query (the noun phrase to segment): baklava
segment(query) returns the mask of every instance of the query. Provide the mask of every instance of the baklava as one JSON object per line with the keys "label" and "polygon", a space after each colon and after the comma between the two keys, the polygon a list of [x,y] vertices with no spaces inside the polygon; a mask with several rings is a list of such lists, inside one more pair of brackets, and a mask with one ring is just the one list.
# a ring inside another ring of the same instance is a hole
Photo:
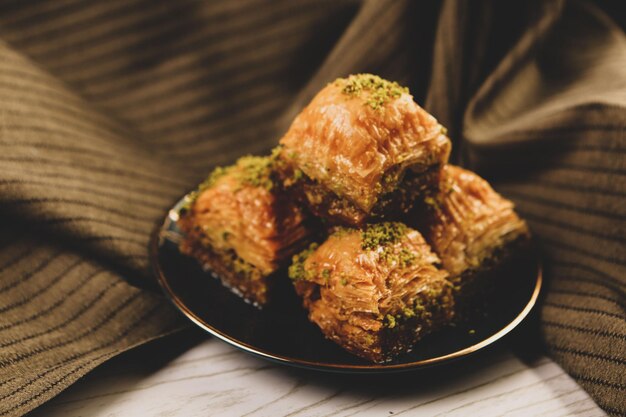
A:
{"label": "baklava", "polygon": [[294,191],[315,215],[322,217],[332,224],[357,226],[375,220],[392,219],[408,211],[421,192],[439,186],[441,167],[448,161],[451,145],[445,129],[428,113],[416,104],[406,88],[371,74],[358,74],[336,80],[322,89],[295,119],[281,141],[280,157],[284,164],[284,177],[294,185]]}
{"label": "baklava", "polygon": [[185,235],[179,247],[183,253],[195,257],[205,268],[210,270],[227,286],[250,302],[261,306],[267,303],[270,297],[275,272],[286,265],[293,254],[302,249],[310,232],[305,214],[284,192],[274,177],[274,157],[245,156],[229,167],[215,169],[203,184],[189,197],[187,206],[181,210],[178,225]]}
{"label": "baklava", "polygon": [[480,295],[493,283],[476,281],[477,277],[496,266],[507,258],[507,255],[519,249],[529,241],[530,236],[527,224],[515,213],[513,203],[500,195],[483,179],[471,171],[452,165],[446,165],[443,171],[443,179],[440,192],[426,197],[421,208],[417,210],[411,223],[419,229],[440,259],[443,267],[449,274],[449,279],[457,289],[457,299],[467,299],[476,296],[475,302],[479,302]]}
{"label": "baklava", "polygon": [[436,266],[440,261],[418,232],[400,223],[388,222],[368,225],[360,229],[348,228],[338,228],[320,245],[312,244],[310,248],[295,256],[289,274],[312,322],[317,325],[325,336],[353,354],[377,363],[387,362],[402,353],[410,351],[414,344],[425,335],[448,324],[453,316],[452,286],[446,279],[447,273]]}

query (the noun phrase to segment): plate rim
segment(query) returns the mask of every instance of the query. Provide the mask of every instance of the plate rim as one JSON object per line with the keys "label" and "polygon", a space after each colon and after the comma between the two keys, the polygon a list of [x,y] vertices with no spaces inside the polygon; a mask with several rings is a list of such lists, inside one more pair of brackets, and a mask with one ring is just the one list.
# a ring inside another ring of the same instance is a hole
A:
{"label": "plate rim", "polygon": [[250,354],[273,362],[296,367],[320,371],[350,373],[375,373],[409,371],[449,362],[466,357],[483,349],[502,339],[513,330],[528,316],[535,306],[539,297],[543,284],[543,265],[542,260],[538,253],[534,250],[536,265],[536,282],[529,300],[521,311],[505,326],[489,337],[460,350],[444,355],[406,363],[394,364],[375,364],[359,365],[318,362],[295,358],[270,352],[253,346],[232,337],[207,323],[186,306],[169,285],[158,260],[161,232],[173,221],[172,216],[176,209],[184,200],[186,196],[176,203],[172,209],[168,210],[163,220],[157,222],[150,239],[150,261],[152,269],[163,292],[171,303],[185,316],[199,327],[224,342],[238,349]]}

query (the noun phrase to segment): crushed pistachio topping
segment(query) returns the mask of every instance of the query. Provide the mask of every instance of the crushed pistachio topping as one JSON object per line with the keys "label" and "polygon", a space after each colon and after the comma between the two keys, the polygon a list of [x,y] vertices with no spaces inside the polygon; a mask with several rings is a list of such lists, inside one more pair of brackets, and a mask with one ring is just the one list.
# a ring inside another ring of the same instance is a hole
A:
{"label": "crushed pistachio topping", "polygon": [[402,86],[395,82],[391,82],[373,74],[356,74],[344,79],[339,79],[335,81],[343,85],[342,93],[359,98],[363,92],[370,93],[366,99],[365,104],[376,110],[381,109],[391,100],[399,97],[404,93],[409,93],[408,88]]}
{"label": "crushed pistachio topping", "polygon": [[436,206],[437,204],[436,199],[431,196],[426,196],[424,200],[425,203],[431,206]]}
{"label": "crushed pistachio topping", "polygon": [[445,207],[445,198],[454,191],[451,183],[446,180],[441,181],[439,190],[435,192],[433,191],[426,191],[424,194],[423,201],[429,209],[437,213],[441,213]]}
{"label": "crushed pistachio topping", "polygon": [[271,149],[270,156],[269,158],[273,160],[274,161],[278,159],[284,147],[284,146],[280,144]]}
{"label": "crushed pistachio topping", "polygon": [[206,179],[202,182],[198,188],[199,191],[201,191],[211,187],[221,178],[227,174],[230,171],[231,167],[222,167],[218,166],[212,171]]}
{"label": "crushed pistachio topping", "polygon": [[312,243],[308,248],[297,254],[292,257],[292,263],[288,269],[288,275],[291,279],[295,281],[302,280],[307,280],[310,275],[306,270],[304,264],[307,259],[319,246],[317,243]]}
{"label": "crushed pistachio topping", "polygon": [[397,222],[384,222],[382,223],[366,225],[361,232],[361,240],[362,238],[361,247],[365,250],[374,250],[381,246],[384,247],[390,244],[393,244],[399,241],[405,234],[408,228],[404,224]]}
{"label": "crushed pistachio topping", "polygon": [[394,262],[398,264],[402,267],[406,267],[412,265],[416,258],[416,254],[412,252],[405,248],[402,248],[400,252],[398,254],[394,254],[394,259],[393,257],[392,262]]}
{"label": "crushed pistachio topping", "polygon": [[214,169],[203,182],[199,185],[197,189],[188,194],[185,204],[180,209],[181,213],[189,210],[202,191],[213,187],[220,179],[228,174],[232,175],[239,184],[254,187],[260,187],[265,189],[271,191],[274,185],[272,179],[272,175],[279,148],[275,148],[270,156],[254,156],[250,155],[244,156],[238,159],[235,164],[224,167],[219,166]]}
{"label": "crushed pistachio topping", "polygon": [[406,234],[408,227],[402,223],[394,222],[383,222],[385,223],[374,224],[365,226],[361,233],[361,248],[365,250],[375,250],[380,247],[383,247],[379,257],[389,265],[396,265],[402,267],[406,267],[412,264],[416,258],[416,254],[405,248],[398,250],[392,246],[396,243]]}
{"label": "crushed pistachio topping", "polygon": [[279,145],[272,149],[270,157],[272,170],[278,172],[281,181],[281,185],[286,188],[289,188],[305,178],[304,172],[300,169],[295,167],[293,163],[287,160],[295,159],[298,155],[298,153],[294,151],[287,151],[283,145]]}
{"label": "crushed pistachio topping", "polygon": [[395,171],[391,171],[393,172],[388,172],[383,175],[381,181],[383,186],[389,186],[394,184],[398,182],[398,173]]}
{"label": "crushed pistachio topping", "polygon": [[387,327],[391,329],[395,327],[396,327],[396,320],[394,316],[389,314],[388,313],[385,317],[384,323],[385,327]]}
{"label": "crushed pistachio topping", "polygon": [[[409,320],[415,318],[427,324],[431,322],[433,318],[433,311],[439,308],[438,299],[441,295],[439,290],[430,289],[428,297],[429,302],[419,298],[414,301],[413,305],[407,305],[399,311],[397,315],[388,314],[381,318],[383,323],[383,326],[392,329],[395,327],[403,325]],[[445,303],[449,301],[445,297],[441,301]]]}
{"label": "crushed pistachio topping", "polygon": [[241,169],[236,172],[236,178],[244,185],[248,185],[254,187],[261,187],[270,190],[274,187],[271,178],[272,164],[273,160],[269,157],[251,156],[244,156],[237,161],[236,166]]}
{"label": "crushed pistachio topping", "polygon": [[407,228],[403,223],[391,223],[387,222],[373,225],[368,225],[362,232],[362,241],[361,245],[364,250],[375,250],[381,246],[383,250],[380,254],[380,259],[384,261],[387,265],[397,265],[401,267],[405,267],[411,264],[415,260],[415,255],[404,247],[398,252],[391,246],[402,238],[406,232]]}
{"label": "crushed pistachio topping", "polygon": [[215,168],[204,182],[199,187],[199,191],[212,187],[221,178],[227,174],[231,174],[240,184],[255,187],[261,187],[269,190],[273,189],[272,174],[277,157],[281,147],[277,147],[272,150],[271,156],[258,156],[248,155],[241,157],[231,166]]}

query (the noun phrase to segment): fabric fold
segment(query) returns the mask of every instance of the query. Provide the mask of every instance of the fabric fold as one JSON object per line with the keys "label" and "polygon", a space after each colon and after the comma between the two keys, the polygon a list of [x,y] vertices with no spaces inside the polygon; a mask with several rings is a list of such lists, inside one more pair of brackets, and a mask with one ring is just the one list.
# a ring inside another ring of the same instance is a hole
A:
{"label": "fabric fold", "polygon": [[13,217],[57,238],[71,240],[73,244],[87,248],[121,267],[135,269],[146,278],[148,267],[146,251],[149,236],[156,220],[172,202],[198,179],[175,164],[168,162],[145,146],[133,140],[133,133],[101,113],[63,84],[5,45],[0,45],[0,72],[3,83],[0,87],[0,95],[3,105],[0,109],[0,139],[2,172],[0,180],[2,209],[6,216]]}

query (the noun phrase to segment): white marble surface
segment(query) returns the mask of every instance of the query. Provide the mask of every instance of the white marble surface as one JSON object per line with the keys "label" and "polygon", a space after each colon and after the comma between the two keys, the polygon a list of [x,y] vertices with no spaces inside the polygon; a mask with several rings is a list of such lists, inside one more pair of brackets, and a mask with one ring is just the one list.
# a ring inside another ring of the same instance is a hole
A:
{"label": "white marble surface", "polygon": [[396,374],[392,376],[351,376],[313,372],[276,365],[241,352],[215,339],[187,335],[186,337],[157,342],[130,352],[100,367],[56,398],[33,412],[31,417],[126,416],[353,416],[524,416],[600,416],[605,415],[582,389],[553,362],[541,356],[525,364],[504,346],[469,360],[424,372]]}

